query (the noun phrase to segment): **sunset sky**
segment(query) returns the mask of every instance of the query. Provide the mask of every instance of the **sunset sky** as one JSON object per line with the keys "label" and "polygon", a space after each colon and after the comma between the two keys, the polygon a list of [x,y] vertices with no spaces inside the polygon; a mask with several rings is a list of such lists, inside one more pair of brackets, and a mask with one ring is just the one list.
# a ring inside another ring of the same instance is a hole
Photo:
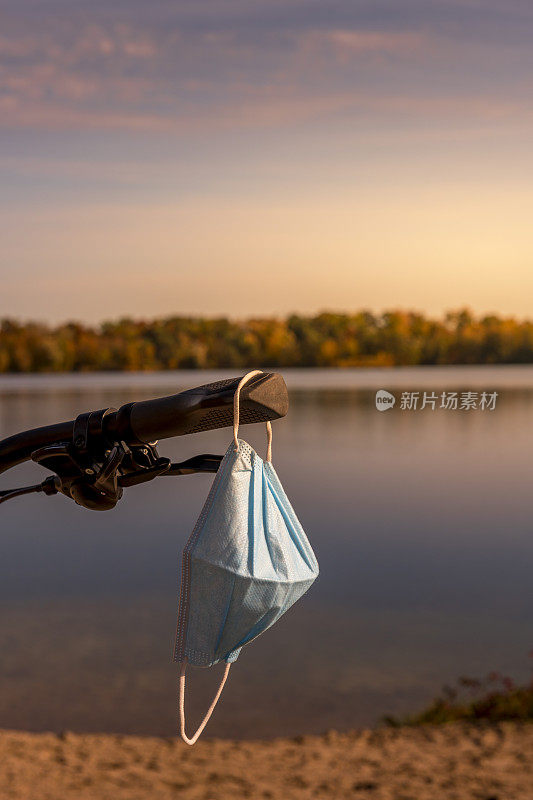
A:
{"label": "sunset sky", "polygon": [[434,314],[460,306],[533,317],[533,6],[529,0],[123,0],[0,0],[0,315],[55,321],[76,318],[92,321],[124,315],[147,317],[172,314],[226,314],[232,317],[365,308],[413,308]]}

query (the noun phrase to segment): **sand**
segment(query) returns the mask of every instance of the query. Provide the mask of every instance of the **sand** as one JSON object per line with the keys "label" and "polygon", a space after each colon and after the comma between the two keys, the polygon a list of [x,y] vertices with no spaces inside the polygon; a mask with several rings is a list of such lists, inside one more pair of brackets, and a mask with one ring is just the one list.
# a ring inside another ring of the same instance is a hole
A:
{"label": "sand", "polygon": [[0,798],[22,800],[108,800],[164,799],[232,800],[236,798],[268,798],[272,800],[298,798],[370,798],[374,800],[464,800],[533,800],[533,725],[509,723],[478,727],[457,723],[438,727],[385,729],[261,741],[204,740],[191,748],[176,740],[117,735],[29,733],[8,731],[0,732]]}

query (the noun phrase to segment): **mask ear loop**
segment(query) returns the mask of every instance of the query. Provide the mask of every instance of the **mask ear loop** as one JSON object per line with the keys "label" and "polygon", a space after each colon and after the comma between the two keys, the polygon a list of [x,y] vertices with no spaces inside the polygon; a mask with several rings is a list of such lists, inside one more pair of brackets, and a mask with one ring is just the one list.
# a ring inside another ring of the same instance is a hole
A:
{"label": "mask ear loop", "polygon": [[226,663],[223,675],[214,698],[203,719],[193,736],[190,738],[186,735],[185,726],[185,678],[187,662],[188,661],[184,660],[181,667],[179,683],[179,705],[180,727],[180,735],[184,742],[190,746],[194,745],[200,736],[208,722],[215,708],[220,697],[228,676],[231,665],[231,661]]}
{"label": "mask ear loop", "polygon": [[[234,419],[233,434],[236,451],[238,448],[238,434],[239,426],[240,404],[240,392],[242,387],[253,377],[260,374],[264,374],[262,370],[252,370],[243,376],[240,381],[235,392],[234,399]],[[267,445],[266,462],[272,462],[272,430],[271,421],[266,421],[267,439]]]}

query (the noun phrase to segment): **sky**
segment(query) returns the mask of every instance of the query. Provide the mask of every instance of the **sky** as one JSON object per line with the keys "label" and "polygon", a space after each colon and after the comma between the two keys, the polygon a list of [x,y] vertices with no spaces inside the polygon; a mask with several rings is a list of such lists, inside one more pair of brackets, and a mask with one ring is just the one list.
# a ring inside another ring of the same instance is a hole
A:
{"label": "sky", "polygon": [[466,305],[475,311],[533,317],[533,6],[529,0],[133,0],[17,0],[0,0],[0,315],[55,322],[74,318],[91,322],[123,316],[146,318],[176,314],[228,315],[235,318],[335,310],[409,308],[435,315]]}

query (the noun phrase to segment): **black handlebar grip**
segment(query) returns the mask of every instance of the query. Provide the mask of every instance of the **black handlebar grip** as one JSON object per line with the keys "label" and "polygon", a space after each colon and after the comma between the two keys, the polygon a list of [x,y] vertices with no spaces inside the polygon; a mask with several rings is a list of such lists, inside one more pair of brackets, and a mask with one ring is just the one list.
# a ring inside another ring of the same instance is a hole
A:
{"label": "black handlebar grip", "polygon": [[[156,440],[229,426],[233,425],[233,399],[240,377],[198,387],[173,396],[123,405],[118,411],[109,410],[102,418],[102,433],[108,445],[118,441],[133,443],[148,443]],[[288,410],[288,392],[282,376],[276,373],[261,373],[242,387],[240,399],[240,424],[272,420],[285,416]],[[0,442],[0,473],[31,458],[32,453],[45,445],[72,442],[75,420],[66,422],[25,431],[7,438]]]}
{"label": "black handlebar grip", "polygon": [[[175,395],[128,404],[129,430],[138,441],[147,443],[162,439],[230,426],[233,424],[233,407],[234,397],[240,378],[224,380],[194,388]],[[242,387],[240,398],[240,424],[246,424],[271,420],[285,416],[288,410],[288,393],[283,377],[277,373],[262,373],[252,379]],[[120,419],[122,409],[117,413]]]}

